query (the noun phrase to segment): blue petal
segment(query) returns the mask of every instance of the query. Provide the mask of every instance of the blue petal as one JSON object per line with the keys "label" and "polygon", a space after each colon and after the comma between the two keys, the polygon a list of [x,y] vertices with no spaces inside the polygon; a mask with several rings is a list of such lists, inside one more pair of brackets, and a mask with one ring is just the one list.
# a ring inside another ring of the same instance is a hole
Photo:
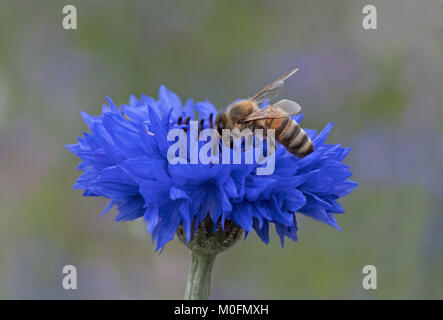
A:
{"label": "blue petal", "polygon": [[143,198],[139,196],[134,196],[136,197],[130,197],[123,201],[118,207],[120,213],[119,213],[115,219],[117,221],[129,221],[134,220],[144,215],[145,210],[144,207],[144,202]]}
{"label": "blue petal", "polygon": [[296,212],[302,207],[306,204],[306,198],[302,192],[296,189],[295,189],[288,191],[285,195],[285,207],[288,211],[292,212]]}
{"label": "blue petal", "polygon": [[169,192],[169,196],[171,200],[184,199],[189,199],[189,197],[186,193],[186,192],[180,189],[173,186],[172,186]]}
{"label": "blue petal", "polygon": [[234,223],[241,227],[243,229],[248,232],[250,232],[252,227],[252,213],[250,205],[246,203],[238,203],[240,204],[235,204],[231,217]]}
{"label": "blue petal", "polygon": [[334,123],[331,123],[327,125],[318,136],[314,138],[313,142],[315,147],[318,147],[324,143],[331,130],[334,125]]}
{"label": "blue petal", "polygon": [[138,186],[128,179],[121,170],[117,167],[111,167],[102,171],[101,175],[98,178],[92,185],[97,193],[110,199],[117,201],[124,201],[127,197],[136,196],[138,193]]}
{"label": "blue petal", "polygon": [[110,210],[117,204],[114,200],[110,200],[112,201],[109,201],[108,205],[105,207],[100,215],[101,216],[105,215]]}
{"label": "blue petal", "polygon": [[259,227],[258,221],[255,219],[254,218],[253,226],[257,234],[264,243],[268,244],[269,242],[269,225],[268,221],[265,220],[263,223],[262,227]]}
{"label": "blue petal", "polygon": [[168,115],[171,110],[172,114],[171,112],[172,119],[176,120],[182,113],[183,111],[182,103],[178,95],[168,89],[164,86],[162,85],[159,90],[159,103],[160,109],[162,112],[162,116]]}
{"label": "blue petal", "polygon": [[195,105],[195,109],[198,111],[200,120],[202,118],[203,118],[207,119],[212,112],[213,116],[215,114],[217,114],[217,110],[214,105],[213,105],[208,101],[204,101],[202,102],[197,102]]}
{"label": "blue petal", "polygon": [[191,120],[195,118],[195,114],[194,101],[191,99],[187,99],[189,100],[186,100],[184,108],[184,118],[189,117],[190,117]]}

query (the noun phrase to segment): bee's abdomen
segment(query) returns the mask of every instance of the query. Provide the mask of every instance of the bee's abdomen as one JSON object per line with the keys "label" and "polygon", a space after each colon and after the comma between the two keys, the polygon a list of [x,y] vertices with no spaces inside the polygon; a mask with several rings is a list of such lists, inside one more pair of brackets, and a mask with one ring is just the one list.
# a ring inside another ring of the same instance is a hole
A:
{"label": "bee's abdomen", "polygon": [[276,131],[275,130],[275,135],[278,142],[285,146],[288,151],[293,154],[299,158],[303,158],[314,151],[314,147],[312,142],[305,132],[300,126],[297,122],[288,117],[284,118],[280,122],[278,127],[274,127]]}

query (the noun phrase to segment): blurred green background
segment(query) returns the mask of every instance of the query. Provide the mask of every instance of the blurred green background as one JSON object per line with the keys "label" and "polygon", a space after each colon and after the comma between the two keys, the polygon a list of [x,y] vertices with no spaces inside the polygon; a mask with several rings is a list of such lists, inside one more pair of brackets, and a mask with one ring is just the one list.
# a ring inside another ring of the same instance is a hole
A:
{"label": "blurred green background", "polygon": [[[75,168],[80,161],[63,147],[87,129],[80,116],[80,109],[98,115],[107,95],[119,104],[127,103],[130,94],[156,96],[159,85],[164,84],[184,99],[209,100],[221,108],[237,98],[247,96],[292,67],[299,66],[301,70],[287,84],[284,95],[299,102],[304,108],[304,127],[320,129],[331,121],[336,123],[328,141],[352,147],[348,162],[360,187],[341,201],[347,213],[338,217],[341,232],[303,216],[299,216],[299,241],[281,247],[274,231],[269,245],[263,244],[255,234],[217,258],[213,274],[212,299],[360,299],[443,298],[443,149],[443,1],[369,1],[378,9],[378,30],[364,30],[361,26],[363,1],[232,1],[22,1],[2,0],[0,4],[0,298],[85,299],[95,298],[182,299],[189,262],[187,250],[176,240],[168,244],[162,255],[156,254],[143,222],[117,223],[113,221],[116,211],[99,218],[106,199],[81,197],[81,191],[70,189],[80,173]],[[362,267],[368,264],[376,266],[378,273],[378,290],[367,291],[362,288]],[[78,15],[78,30],[62,29],[62,7],[67,4],[76,5]],[[74,264],[78,272],[78,289],[66,291],[62,286],[62,266]]]}

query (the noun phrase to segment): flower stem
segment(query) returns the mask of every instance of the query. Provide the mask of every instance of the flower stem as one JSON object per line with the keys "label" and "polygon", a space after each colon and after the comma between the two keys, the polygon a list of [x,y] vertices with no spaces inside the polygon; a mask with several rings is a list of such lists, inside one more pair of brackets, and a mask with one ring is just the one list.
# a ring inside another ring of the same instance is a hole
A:
{"label": "flower stem", "polygon": [[211,273],[216,254],[210,255],[194,252],[196,251],[191,251],[191,260],[186,287],[185,296],[185,300],[206,300],[209,298],[210,290]]}

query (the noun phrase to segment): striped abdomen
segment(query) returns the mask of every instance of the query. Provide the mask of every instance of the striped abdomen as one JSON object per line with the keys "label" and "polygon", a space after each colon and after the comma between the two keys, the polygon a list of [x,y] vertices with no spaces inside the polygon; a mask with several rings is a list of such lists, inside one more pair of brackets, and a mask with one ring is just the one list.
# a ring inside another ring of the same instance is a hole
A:
{"label": "striped abdomen", "polygon": [[305,132],[296,121],[292,120],[289,116],[285,118],[268,119],[264,121],[268,129],[269,128],[275,129],[275,137],[278,142],[284,146],[285,146],[288,151],[293,154],[299,158],[303,158],[314,151],[314,146],[312,142]]}

